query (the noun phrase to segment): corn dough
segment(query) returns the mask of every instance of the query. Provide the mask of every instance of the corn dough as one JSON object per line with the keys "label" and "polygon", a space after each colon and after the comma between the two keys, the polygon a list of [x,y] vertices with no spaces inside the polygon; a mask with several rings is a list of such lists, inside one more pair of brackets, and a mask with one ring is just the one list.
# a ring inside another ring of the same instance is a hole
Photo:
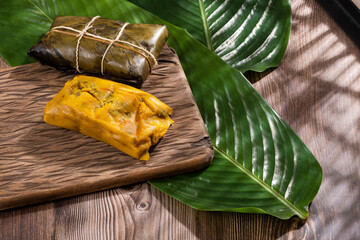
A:
{"label": "corn dough", "polygon": [[123,84],[94,77],[83,76],[81,75],[74,78],[66,83],[64,87],[46,106],[44,110],[44,121],[49,124],[76,131],[109,144],[123,152],[135,158],[142,160],[149,160],[149,146],[156,144],[163,136],[169,127],[173,122],[169,117],[172,113],[172,109],[155,97],[150,94],[135,88]]}

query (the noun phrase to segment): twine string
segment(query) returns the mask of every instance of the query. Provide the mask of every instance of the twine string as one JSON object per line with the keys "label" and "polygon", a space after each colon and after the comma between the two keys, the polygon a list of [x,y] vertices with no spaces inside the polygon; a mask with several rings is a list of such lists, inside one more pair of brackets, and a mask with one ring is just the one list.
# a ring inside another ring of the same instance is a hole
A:
{"label": "twine string", "polygon": [[106,55],[110,48],[116,40],[117,41],[118,41],[122,34],[124,30],[129,23],[125,23],[120,30],[118,34],[114,40],[111,40],[110,44],[107,47],[102,57],[101,64],[101,74],[104,75],[104,60]]}
{"label": "twine string", "polygon": [[132,47],[145,53],[150,57],[153,62],[154,65],[158,64],[157,63],[156,59],[153,54],[144,48],[141,47],[126,41],[120,40],[119,40],[125,28],[129,23],[125,23],[120,30],[116,38],[115,39],[111,39],[103,37],[87,32],[87,30],[91,28],[93,23],[96,19],[100,17],[101,16],[96,16],[91,19],[91,20],[84,28],[83,30],[78,30],[71,27],[65,26],[59,26],[53,27],[50,31],[54,30],[63,29],[69,30],[79,34],[75,36],[77,36],[78,37],[76,49],[76,69],[80,74],[79,63],[79,48],[80,42],[82,38],[84,35],[88,36],[108,42],[109,42],[109,44],[102,57],[101,64],[101,74],[104,75],[103,70],[104,72],[104,65],[103,67],[105,57],[110,48],[115,42],[122,43],[126,44]]}
{"label": "twine string", "polygon": [[79,50],[80,42],[83,36],[86,32],[87,30],[91,28],[91,24],[98,18],[101,16],[96,16],[91,19],[91,20],[77,36],[78,38],[76,48],[76,68],[77,72],[81,73],[80,72],[79,65]]}

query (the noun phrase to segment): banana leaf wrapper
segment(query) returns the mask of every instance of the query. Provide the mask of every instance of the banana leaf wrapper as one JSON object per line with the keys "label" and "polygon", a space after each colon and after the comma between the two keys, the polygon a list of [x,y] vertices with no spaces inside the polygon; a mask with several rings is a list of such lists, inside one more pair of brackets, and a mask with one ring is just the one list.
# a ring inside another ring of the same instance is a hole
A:
{"label": "banana leaf wrapper", "polygon": [[[121,42],[114,42],[109,49],[105,56],[103,63],[103,73],[101,73],[101,67],[102,57],[111,42],[92,37],[86,34],[88,33],[108,39],[114,40],[125,23],[119,21],[103,18],[97,18],[83,36],[80,41],[78,49],[78,66],[81,73],[86,73],[105,77],[127,83],[135,83],[140,86],[150,73],[153,67],[156,63],[152,57],[158,57],[169,36],[169,33],[165,25],[145,24],[128,24],[124,29],[120,37]],[[92,18],[71,16],[57,16],[53,22],[50,31],[36,44],[28,51],[28,55],[39,61],[43,64],[52,66],[60,70],[71,72],[76,71],[76,48],[80,33],[65,29],[60,28],[52,29],[59,26],[70,27],[79,31],[82,31]]]}

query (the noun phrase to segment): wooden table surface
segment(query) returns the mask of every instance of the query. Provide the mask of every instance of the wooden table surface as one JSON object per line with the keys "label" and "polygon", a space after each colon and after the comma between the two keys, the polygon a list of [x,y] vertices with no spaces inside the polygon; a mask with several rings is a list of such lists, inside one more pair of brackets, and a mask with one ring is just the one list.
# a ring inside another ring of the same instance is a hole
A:
{"label": "wooden table surface", "polygon": [[[217,212],[205,212],[194,210],[164,194],[146,183],[94,193],[34,206],[0,212],[0,239],[162,239],[360,239],[360,60],[360,51],[315,0],[292,0],[293,21],[289,45],[282,63],[278,68],[261,73],[246,73],[256,88],[279,114],[288,122],[317,158],[323,168],[324,174],[323,182],[318,194],[311,205],[309,218],[305,221],[295,217],[288,220],[282,220],[266,215]],[[4,62],[0,62],[0,67],[8,67]]]}

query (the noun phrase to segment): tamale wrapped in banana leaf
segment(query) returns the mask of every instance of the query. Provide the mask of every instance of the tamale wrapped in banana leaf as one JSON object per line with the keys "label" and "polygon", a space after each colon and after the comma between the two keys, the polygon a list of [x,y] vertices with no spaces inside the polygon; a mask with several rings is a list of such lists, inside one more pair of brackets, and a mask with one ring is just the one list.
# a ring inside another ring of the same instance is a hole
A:
{"label": "tamale wrapped in banana leaf", "polygon": [[131,82],[136,81],[140,86],[150,73],[161,50],[169,37],[169,33],[165,25],[145,24],[131,24],[104,18],[98,16],[91,18],[87,17],[65,16],[57,16],[53,22],[50,31],[36,44],[29,50],[28,55],[44,64],[49,65],[61,70],[102,75],[114,80],[127,79],[125,82]]}
{"label": "tamale wrapped in banana leaf", "polygon": [[156,144],[163,136],[173,122],[169,117],[172,113],[172,109],[164,103],[152,95],[128,85],[115,82],[94,77],[79,75],[66,83],[64,87],[52,100],[48,102],[44,110],[44,121],[49,124],[77,131],[96,139],[107,143],[133,157],[142,160],[149,160],[149,146]]}

